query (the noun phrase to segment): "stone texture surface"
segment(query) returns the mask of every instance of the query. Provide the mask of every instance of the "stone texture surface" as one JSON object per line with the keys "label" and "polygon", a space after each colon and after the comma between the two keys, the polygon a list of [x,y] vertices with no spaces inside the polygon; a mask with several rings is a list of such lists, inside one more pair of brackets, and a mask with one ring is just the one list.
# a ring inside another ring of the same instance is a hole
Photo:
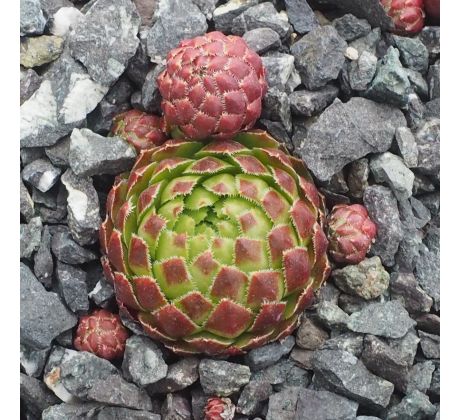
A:
{"label": "stone texture surface", "polygon": [[227,396],[231,395],[239,390],[244,385],[250,382],[250,370],[248,366],[229,362],[209,359],[202,359],[199,365],[199,371],[200,381],[203,389],[206,394],[214,395]]}

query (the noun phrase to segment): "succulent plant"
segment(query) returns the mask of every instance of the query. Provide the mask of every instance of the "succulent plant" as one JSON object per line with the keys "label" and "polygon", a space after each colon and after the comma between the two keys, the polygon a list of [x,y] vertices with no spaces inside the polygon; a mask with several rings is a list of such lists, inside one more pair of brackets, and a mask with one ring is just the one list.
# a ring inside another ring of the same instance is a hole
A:
{"label": "succulent plant", "polygon": [[102,358],[109,360],[120,358],[124,355],[125,343],[129,335],[127,330],[122,324],[119,316],[104,309],[100,309],[95,311],[91,314],[80,318],[74,341],[74,346],[77,350],[90,352]]}
{"label": "succulent plant", "polygon": [[262,99],[268,89],[261,59],[254,51],[250,50],[244,40],[237,36],[227,36],[219,32],[211,32],[201,36],[183,41],[168,54],[166,68],[158,77],[158,86],[163,99],[161,104],[166,123],[172,132],[180,130],[180,136],[195,139],[202,139],[212,136],[216,138],[230,138],[240,131],[250,129],[261,115]]}
{"label": "succulent plant", "polygon": [[377,231],[375,223],[369,218],[368,213],[365,207],[359,204],[349,205],[345,205],[341,204],[334,207],[328,218],[328,228],[329,250],[331,256],[336,262],[343,263],[356,264],[364,260],[367,253],[376,235]]}
{"label": "succulent plant", "polygon": [[424,0],[380,0],[380,2],[389,17],[391,17],[395,26],[394,32],[406,35],[416,34],[422,30],[424,26],[424,20],[425,16],[424,7]]}
{"label": "succulent plant", "polygon": [[233,420],[235,411],[235,406],[229,398],[213,397],[214,398],[209,398],[205,407],[205,415],[204,420]]}
{"label": "succulent plant", "polygon": [[102,262],[107,278],[113,283],[120,310],[141,324],[147,333],[177,353],[240,354],[247,350],[281,338],[291,333],[298,323],[298,316],[311,301],[314,293],[328,276],[330,269],[326,251],[328,244],[323,228],[323,201],[301,161],[284,153],[277,142],[264,131],[242,132],[232,139],[201,142],[182,140],[169,140],[161,146],[141,152],[130,174],[118,178],[107,199],[107,216],[100,229],[100,241],[103,254]]}
{"label": "succulent plant", "polygon": [[161,144],[166,140],[165,129],[163,118],[140,111],[141,110],[133,109],[117,115],[114,119],[111,132],[112,134],[123,138],[135,147],[137,151],[144,149],[148,149]]}

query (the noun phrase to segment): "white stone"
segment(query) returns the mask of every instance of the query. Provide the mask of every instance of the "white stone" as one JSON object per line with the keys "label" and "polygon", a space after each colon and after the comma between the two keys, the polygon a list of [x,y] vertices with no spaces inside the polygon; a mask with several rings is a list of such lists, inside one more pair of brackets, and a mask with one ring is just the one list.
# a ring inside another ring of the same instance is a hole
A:
{"label": "white stone", "polygon": [[84,16],[77,8],[73,7],[62,7],[53,15],[52,19],[52,23],[50,29],[50,33],[54,35],[63,37],[67,35],[71,28],[83,18]]}

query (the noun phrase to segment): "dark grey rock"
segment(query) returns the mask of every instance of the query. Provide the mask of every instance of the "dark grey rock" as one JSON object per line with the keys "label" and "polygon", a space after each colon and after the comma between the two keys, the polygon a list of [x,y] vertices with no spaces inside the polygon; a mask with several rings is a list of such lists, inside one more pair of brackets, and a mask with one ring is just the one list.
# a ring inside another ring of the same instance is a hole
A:
{"label": "dark grey rock", "polygon": [[93,252],[82,247],[73,240],[70,232],[66,230],[62,232],[58,232],[53,235],[51,243],[51,248],[53,253],[59,261],[62,261],[63,263],[77,265],[97,259],[97,255]]}
{"label": "dark grey rock", "polygon": [[358,91],[365,91],[369,86],[375,74],[377,67],[377,57],[367,51],[363,51],[359,56],[358,60],[351,61],[348,65],[348,78],[349,84],[351,89]]}
{"label": "dark grey rock", "polygon": [[41,350],[37,350],[26,345],[20,344],[20,363],[23,370],[28,376],[37,377],[41,376],[49,354],[51,349],[49,347]]}
{"label": "dark grey rock", "polygon": [[379,257],[366,258],[358,264],[354,265],[349,265],[341,269],[334,270],[332,276],[337,287],[346,293],[358,296],[368,300],[374,299],[380,296],[388,289],[390,277],[382,265]]}
{"label": "dark grey rock", "polygon": [[148,387],[149,393],[164,393],[175,392],[186,388],[198,380],[199,376],[198,369],[199,359],[192,357],[184,358],[169,366],[166,376],[162,379]]}
{"label": "dark grey rock", "polygon": [[281,122],[283,126],[289,134],[292,130],[291,112],[288,95],[284,91],[277,88],[269,88],[266,94],[263,99],[262,117],[273,121],[277,121]]}
{"label": "dark grey rock", "polygon": [[124,377],[129,381],[133,382],[142,387],[156,382],[167,376],[168,367],[163,358],[162,352],[153,341],[146,337],[138,336],[134,335],[127,340],[124,355],[122,368]]}
{"label": "dark grey rock", "polygon": [[347,47],[346,43],[332,26],[327,26],[316,28],[304,36],[291,47],[291,52],[295,58],[295,64],[304,85],[310,90],[315,90],[324,86],[330,81],[337,79],[338,75],[345,61],[344,53]]}
{"label": "dark grey rock", "polygon": [[377,46],[381,39],[381,28],[376,26],[370,33],[363,37],[357,39],[351,42],[349,46],[357,50],[359,55],[361,55],[365,51],[373,55],[377,55]]}
{"label": "dark grey rock", "polygon": [[414,135],[409,128],[405,127],[400,127],[396,129],[395,136],[400,155],[403,159],[408,168],[412,168],[417,167],[418,161],[418,150]]}
{"label": "dark grey rock", "polygon": [[215,10],[217,3],[219,3],[219,0],[193,0],[193,1],[200,9],[205,16],[206,16],[207,20],[212,20],[214,10]]}
{"label": "dark grey rock", "polygon": [[366,187],[368,186],[369,168],[368,160],[366,158],[362,158],[352,162],[349,167],[348,174],[347,182],[349,190],[350,195],[354,197],[359,199],[363,197],[363,193]]}
{"label": "dark grey rock", "polygon": [[435,59],[439,56],[440,52],[440,26],[425,26],[422,30],[418,35],[418,37],[423,43],[428,50],[431,59]]}
{"label": "dark grey rock", "polygon": [[118,0],[114,2],[110,0],[97,0],[90,8],[83,17],[70,31],[68,38],[71,55],[85,66],[91,78],[96,82],[104,86],[109,86],[114,83],[125,70],[129,60],[135,53],[139,43],[137,36],[140,24],[140,19],[134,4],[128,0]]}
{"label": "dark grey rock", "polygon": [[300,391],[294,419],[299,420],[303,419],[320,420],[351,420],[356,419],[356,415],[358,408],[358,403],[328,391],[317,391],[309,389],[303,389]]}
{"label": "dark grey rock", "polygon": [[328,85],[318,90],[314,91],[300,90],[292,92],[289,96],[289,101],[292,113],[301,116],[311,116],[321,112],[334,101],[334,99],[338,96],[339,90],[335,85]]}
{"label": "dark grey rock", "polygon": [[433,373],[431,382],[430,387],[428,391],[430,395],[431,396],[439,398],[440,396],[440,366],[438,365]]}
{"label": "dark grey rock", "polygon": [[423,244],[420,249],[420,253],[416,263],[415,275],[419,284],[425,292],[433,298],[434,302],[434,306],[437,311],[439,309],[440,301],[440,259],[439,250],[431,250]]}
{"label": "dark grey rock", "polygon": [[401,61],[404,66],[410,69],[423,73],[427,71],[429,62],[428,64],[429,55],[428,50],[421,40],[417,38],[413,38],[393,35],[393,40],[400,53]]}
{"label": "dark grey rock", "polygon": [[120,407],[105,407],[100,410],[96,420],[161,420],[161,416],[159,414],[155,414],[149,411],[129,409]]}
{"label": "dark grey rock", "polygon": [[60,169],[55,167],[51,164],[49,160],[45,159],[37,159],[30,163],[25,166],[22,172],[22,179],[29,184],[33,186],[42,192],[46,192],[53,187],[58,180],[61,173]]}
{"label": "dark grey rock", "polygon": [[406,125],[403,114],[395,108],[362,98],[355,97],[343,104],[338,98],[330,105],[308,129],[306,137],[301,146],[300,152],[307,165],[317,178],[325,182],[347,164],[366,155],[371,152],[384,152],[390,147],[396,128]]}
{"label": "dark grey rock", "polygon": [[69,167],[69,157],[70,139],[69,135],[60,140],[54,145],[50,147],[45,148],[45,152],[47,156],[53,165],[60,167]]}
{"label": "dark grey rock", "polygon": [[20,297],[21,301],[20,312],[20,333],[21,343],[35,349],[43,349],[49,347],[53,339],[61,333],[76,325],[77,319],[64,305],[56,294],[45,290],[27,266],[21,263],[20,270]]}
{"label": "dark grey rock", "polygon": [[56,343],[64,347],[72,347],[73,345],[73,333],[72,329],[70,329],[60,334],[56,339]]}
{"label": "dark grey rock", "polygon": [[376,300],[368,301],[360,297],[354,295],[350,295],[343,293],[339,296],[338,306],[342,309],[347,313],[350,314],[361,311],[365,307],[372,303],[378,301]]}
{"label": "dark grey rock", "polygon": [[349,316],[340,308],[336,304],[329,302],[321,302],[317,307],[317,314],[319,319],[323,325],[330,329],[345,329],[348,321]]}
{"label": "dark grey rock", "polygon": [[97,414],[102,406],[101,404],[92,402],[87,402],[83,403],[68,403],[57,404],[50,407],[43,411],[42,416],[42,420],[65,420],[76,419],[96,420],[98,419]]}
{"label": "dark grey rock", "polygon": [[390,398],[394,388],[393,384],[370,373],[361,361],[351,354],[347,352],[339,350],[321,350],[316,352],[313,358],[313,367],[316,379],[327,389],[352,399],[368,407],[378,409],[385,408],[389,403]]}
{"label": "dark grey rock", "polygon": [[293,336],[288,336],[287,338],[281,341],[272,343],[252,350],[248,353],[246,357],[246,361],[250,367],[251,371],[257,371],[271,365],[275,363],[284,356],[288,354],[291,350],[295,344],[295,340]]}
{"label": "dark grey rock", "polygon": [[386,417],[387,420],[421,420],[426,418],[430,418],[436,414],[436,407],[432,404],[427,396],[418,391],[414,391],[408,395],[397,405],[390,408]]}
{"label": "dark grey rock", "polygon": [[317,299],[318,304],[322,302],[329,302],[334,304],[338,304],[338,299],[341,292],[336,288],[332,282],[326,282],[319,290],[318,292]]}
{"label": "dark grey rock", "polygon": [[41,6],[43,11],[46,15],[50,17],[54,15],[58,10],[64,7],[72,7],[74,6],[72,2],[68,0],[40,0]]}
{"label": "dark grey rock", "polygon": [[294,57],[291,55],[282,53],[278,53],[275,55],[260,57],[262,58],[262,62],[266,72],[266,80],[269,87],[276,87],[282,90],[284,90],[287,83],[294,69]]}
{"label": "dark grey rock", "polygon": [[307,388],[311,382],[312,377],[312,373],[304,369],[294,365],[292,366],[287,375],[285,381],[281,384],[274,386],[275,392],[287,387],[298,386],[303,388]]}
{"label": "dark grey rock", "polygon": [[269,134],[275,138],[278,142],[282,143],[288,150],[293,151],[294,149],[291,139],[289,135],[283,126],[280,122],[276,122],[264,119],[258,121],[261,125],[261,126],[265,128]]}
{"label": "dark grey rock", "polygon": [[393,338],[400,338],[407,334],[410,328],[417,324],[409,316],[406,310],[399,301],[389,301],[381,303],[374,303],[367,306],[360,311],[352,314],[349,319],[348,326],[349,329],[356,332],[371,334],[384,337]]}
{"label": "dark grey rock", "polygon": [[440,336],[438,335],[431,334],[421,331],[419,331],[420,342],[420,346],[425,357],[429,359],[440,359]]}
{"label": "dark grey rock", "polygon": [[371,25],[364,19],[359,19],[352,14],[348,13],[341,17],[334,20],[332,23],[335,28],[341,37],[347,41],[352,41],[356,39],[367,35],[371,30]]}
{"label": "dark grey rock", "polygon": [[20,75],[20,103],[21,105],[32,96],[35,91],[39,88],[41,81],[41,77],[32,69],[22,70],[21,68]]}
{"label": "dark grey rock", "polygon": [[407,74],[399,59],[399,51],[393,47],[390,47],[382,61],[378,63],[375,77],[367,91],[365,92],[365,96],[376,101],[394,105],[400,107],[404,107],[408,104],[411,87]]}
{"label": "dark grey rock", "polygon": [[429,95],[429,91],[428,84],[425,79],[421,73],[410,69],[405,69],[412,88],[417,95],[422,98],[426,99]]}
{"label": "dark grey rock", "polygon": [[293,27],[296,32],[302,35],[307,33],[319,26],[318,20],[314,12],[307,2],[306,0],[286,0],[284,1],[289,21]]}
{"label": "dark grey rock", "polygon": [[425,394],[430,387],[432,381],[432,377],[435,370],[435,364],[431,361],[426,361],[424,362],[417,363],[411,367],[407,379],[407,383],[404,391],[407,394],[409,394],[416,390]]}
{"label": "dark grey rock", "polygon": [[332,350],[342,350],[352,354],[357,357],[361,357],[363,349],[363,335],[350,332],[348,332],[336,336],[328,340],[321,346],[321,350],[325,349]]}
{"label": "dark grey rock", "polygon": [[346,196],[342,194],[338,194],[325,188],[320,188],[319,190],[322,195],[323,195],[325,199],[326,205],[328,208],[332,208],[336,205],[341,204],[345,204],[347,205],[351,203],[349,198]]}
{"label": "dark grey rock", "polygon": [[[177,47],[180,41],[202,35],[207,31],[208,26],[205,17],[198,7],[190,0],[160,0],[158,7],[155,13],[156,20],[149,32],[147,38],[147,51],[152,61],[158,63],[162,61],[170,50]],[[218,9],[214,10],[215,15]]]}
{"label": "dark grey rock", "polygon": [[273,4],[269,2],[262,2],[260,4],[250,7],[233,20],[232,33],[241,36],[247,31],[259,28],[269,28],[274,30],[282,38],[286,37],[289,31],[290,27],[287,15],[284,13],[278,13]]}
{"label": "dark grey rock", "polygon": [[45,206],[40,206],[38,209],[40,216],[45,223],[49,223],[54,224],[59,223],[63,223],[67,215],[67,192],[63,184],[59,182],[57,195],[55,203],[52,204],[54,208],[50,208]]}
{"label": "dark grey rock", "polygon": [[249,416],[253,416],[260,412],[261,403],[267,400],[273,392],[272,386],[268,381],[262,380],[251,380],[243,389],[239,397],[237,406],[236,411],[241,414]]}
{"label": "dark grey rock", "polygon": [[73,237],[81,245],[86,245],[94,243],[97,240],[99,227],[101,223],[101,218],[99,208],[99,200],[91,179],[78,177],[70,168],[62,175],[61,180],[68,192],[67,202],[68,220],[69,227]]}
{"label": "dark grey rock", "polygon": [[177,394],[173,394],[169,393],[166,397],[161,410],[161,419],[168,420],[190,420],[192,419],[190,403],[184,396]]}
{"label": "dark grey rock", "polygon": [[205,393],[208,394],[222,396],[229,396],[236,392],[244,385],[250,382],[250,370],[248,366],[219,360],[206,359],[202,359],[199,365],[199,370],[200,382]]}
{"label": "dark grey rock", "polygon": [[98,306],[102,307],[106,307],[107,303],[115,296],[113,286],[104,279],[106,278],[101,278],[92,290],[89,292],[88,297]]}
{"label": "dark grey rock", "polygon": [[30,195],[21,178],[20,179],[20,213],[24,218],[26,222],[30,222],[34,215],[35,211],[34,207],[34,203]]}
{"label": "dark grey rock", "polygon": [[43,76],[43,80],[38,90],[26,101],[21,105],[20,137],[21,147],[53,146],[58,140],[69,133],[73,128],[81,126],[84,122],[87,114],[93,110],[107,92],[107,87],[93,81],[87,73],[84,67],[72,58],[66,50],[59,59],[54,62]]}
{"label": "dark grey rock", "polygon": [[417,324],[417,329],[433,334],[440,335],[440,317],[435,314],[422,314],[416,318]]}
{"label": "dark grey rock", "polygon": [[204,416],[204,411],[208,401],[209,397],[204,393],[200,387],[191,390],[191,396],[192,414],[194,420],[201,420]]}
{"label": "dark grey rock", "polygon": [[281,419],[286,420],[294,420],[299,397],[299,393],[301,392],[301,387],[288,387],[280,392],[272,394],[269,399],[268,410],[266,417],[266,420],[277,420]]}
{"label": "dark grey rock", "polygon": [[89,308],[88,294],[86,280],[86,272],[79,268],[68,265],[58,261],[57,263],[56,272],[57,286],[61,296],[71,311],[80,314],[87,312]]}
{"label": "dark grey rock", "polygon": [[374,243],[371,248],[371,254],[380,256],[382,263],[386,266],[390,266],[394,264],[394,256],[398,250],[399,244],[403,237],[403,231],[401,222],[399,216],[397,202],[395,197],[391,190],[386,187],[377,185],[367,187],[364,191],[363,198],[364,204],[369,212],[369,216],[377,226],[377,235]]}
{"label": "dark grey rock", "polygon": [[415,134],[415,138],[418,150],[418,164],[417,168],[424,174],[431,175],[439,174],[440,166],[440,119],[432,119],[427,121],[419,127]]}
{"label": "dark grey rock", "polygon": [[426,108],[424,103],[416,93],[409,93],[409,101],[407,106],[405,110],[405,114],[407,121],[408,125],[412,130],[416,129],[425,122],[425,118]]}
{"label": "dark grey rock", "polygon": [[43,33],[46,25],[47,20],[45,18],[40,4],[40,0],[20,0],[20,36],[31,35],[39,35]]}
{"label": "dark grey rock", "polygon": [[59,399],[52,393],[50,391],[43,382],[35,378],[26,375],[20,372],[20,400],[27,408],[31,413],[40,418],[42,411],[53,405],[58,403]]}
{"label": "dark grey rock", "polygon": [[134,56],[130,60],[128,64],[127,68],[125,72],[126,76],[134,83],[136,87],[141,88],[144,83],[147,73],[151,70],[152,64],[148,55],[147,54],[147,42],[146,40],[148,32],[148,28],[142,28],[139,32],[140,43],[136,52]]}
{"label": "dark grey rock", "polygon": [[32,186],[32,199],[36,205],[42,205],[45,207],[52,209],[56,209],[57,203],[57,193],[59,188],[59,184],[44,193]]}
{"label": "dark grey rock", "polygon": [[250,30],[244,33],[243,38],[251,49],[257,53],[262,54],[266,52],[271,49],[278,49],[281,45],[280,37],[277,32],[272,29],[268,27],[258,28]]}
{"label": "dark grey rock", "polygon": [[229,0],[215,9],[213,13],[213,19],[215,26],[216,30],[226,33],[230,32],[232,28],[233,20],[242,13],[249,8],[259,3],[259,0]]}
{"label": "dark grey rock", "polygon": [[424,105],[426,105],[425,112],[425,117],[428,118],[435,118],[439,119],[440,117],[440,98],[436,98],[428,102]]}
{"label": "dark grey rock", "polygon": [[407,366],[412,366],[417,350],[420,340],[415,331],[416,330],[411,329],[405,336],[399,339],[385,339],[386,343],[400,355],[401,359],[405,362]]}
{"label": "dark grey rock", "polygon": [[419,287],[414,275],[412,273],[394,272],[391,275],[390,285],[391,295],[392,299],[397,299],[402,303],[409,313],[414,314],[418,313],[429,312],[433,302],[431,297]]}
{"label": "dark grey rock", "polygon": [[161,95],[158,88],[157,82],[157,78],[162,71],[163,71],[165,67],[159,63],[155,68],[148,72],[145,77],[145,80],[142,86],[140,102],[141,108],[143,111],[151,113],[161,113]]}
{"label": "dark grey rock", "polygon": [[311,370],[312,368],[311,358],[313,357],[314,351],[310,350],[306,350],[296,346],[297,347],[294,347],[290,354],[290,359],[295,362],[296,365],[304,369]]}
{"label": "dark grey rock", "polygon": [[35,217],[30,220],[28,224],[20,224],[20,258],[30,259],[35,251],[39,249],[41,238],[42,226],[42,222],[40,217]]}
{"label": "dark grey rock", "polygon": [[80,177],[84,177],[105,174],[117,174],[130,169],[135,161],[136,155],[135,149],[125,140],[117,136],[109,137],[104,137],[97,134],[88,129],[73,129],[70,139],[69,158],[70,166],[74,174]]}
{"label": "dark grey rock", "polygon": [[437,64],[431,65],[429,69],[427,77],[427,81],[429,86],[429,99],[432,100],[440,97],[440,65],[438,61]]}
{"label": "dark grey rock", "polygon": [[87,125],[90,130],[96,133],[104,134],[108,133],[111,129],[113,122],[113,118],[117,115],[126,111],[133,109],[129,102],[124,103],[120,104],[112,104],[104,99],[99,104],[93,112],[88,115],[87,120]]}
{"label": "dark grey rock", "polygon": [[303,317],[299,327],[296,334],[296,344],[300,347],[304,349],[311,350],[315,350],[319,348],[329,337],[328,333],[315,321],[309,317]]}

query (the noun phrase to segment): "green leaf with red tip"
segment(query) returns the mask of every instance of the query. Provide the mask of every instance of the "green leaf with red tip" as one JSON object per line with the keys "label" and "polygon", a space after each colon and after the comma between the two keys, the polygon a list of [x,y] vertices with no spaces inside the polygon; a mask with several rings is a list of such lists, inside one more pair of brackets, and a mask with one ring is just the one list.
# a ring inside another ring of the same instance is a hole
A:
{"label": "green leaf with red tip", "polygon": [[269,251],[273,268],[278,269],[282,267],[282,262],[283,252],[294,247],[298,245],[296,235],[292,226],[285,224],[287,225],[279,225],[274,227],[268,234],[268,241]]}
{"label": "green leaf with red tip", "polygon": [[257,316],[248,331],[256,333],[263,333],[275,329],[277,325],[279,325],[280,321],[283,320],[286,307],[286,302],[280,301],[282,302],[268,302],[262,303]]}
{"label": "green leaf with red tip", "polygon": [[283,268],[285,277],[286,289],[286,296],[305,287],[308,282],[309,282],[312,265],[310,259],[308,249],[301,247],[294,247],[296,248],[289,249],[283,252]]}
{"label": "green leaf with red tip", "polygon": [[211,177],[205,180],[202,184],[204,188],[211,192],[220,196],[225,195],[235,195],[237,192],[235,185],[235,178],[233,175],[226,173],[222,174],[219,174]]}
{"label": "green leaf with red tip", "polygon": [[184,202],[187,209],[194,210],[198,210],[204,207],[209,207],[219,200],[218,196],[201,187],[196,187],[191,194],[186,197]]}
{"label": "green leaf with red tip", "polygon": [[299,317],[296,315],[284,321],[277,325],[277,327],[270,337],[269,340],[271,341],[275,341],[280,340],[286,337],[292,333],[297,327],[299,323]]}
{"label": "green leaf with red tip", "polygon": [[107,210],[111,218],[113,223],[116,224],[120,207],[125,203],[126,194],[127,190],[127,180],[122,180],[115,185],[109,193],[107,199]]}
{"label": "green leaf with red tip", "polygon": [[166,259],[172,257],[182,257],[186,259],[188,255],[187,244],[187,233],[180,233],[167,229],[166,229],[161,232],[155,252],[155,259],[158,260]]}
{"label": "green leaf with red tip", "polygon": [[116,293],[117,299],[130,308],[138,310],[142,309],[138,302],[133,289],[132,285],[124,273],[116,272],[114,275],[114,288]]}
{"label": "green leaf with red tip", "polygon": [[262,200],[262,205],[268,215],[275,224],[286,223],[289,219],[289,212],[290,206],[286,199],[279,193],[272,189],[271,188],[264,196]]}
{"label": "green leaf with red tip", "polygon": [[250,274],[247,298],[247,305],[252,309],[259,309],[262,304],[266,302],[276,302],[280,301],[284,293],[284,283],[282,271],[270,270],[261,270]]}
{"label": "green leaf with red tip", "polygon": [[161,191],[165,184],[164,182],[160,182],[150,186],[140,193],[137,202],[137,216],[138,224],[142,218],[143,218],[147,211],[155,208],[159,203],[159,198],[161,195]]}
{"label": "green leaf with red tip", "polygon": [[232,140],[228,139],[224,140],[214,141],[205,146],[198,152],[194,155],[199,158],[207,156],[211,156],[228,155],[230,156],[240,152],[244,152],[249,151],[242,144]]}
{"label": "green leaf with red tip", "polygon": [[201,292],[207,293],[214,277],[219,269],[220,265],[214,258],[212,252],[208,250],[204,250],[201,254],[197,255],[191,264],[190,263],[189,270],[191,275],[194,283]]}
{"label": "green leaf with red tip", "polygon": [[109,240],[108,245],[108,251],[107,255],[111,263],[117,271],[122,272],[128,272],[127,255],[127,250],[123,242],[121,232],[115,229],[112,233]]}
{"label": "green leaf with red tip", "polygon": [[240,174],[235,177],[236,183],[236,187],[238,194],[242,196],[255,202],[260,202],[265,194],[269,189],[269,185],[263,180],[256,176],[244,174]]}
{"label": "green leaf with red tip", "polygon": [[120,207],[115,224],[115,227],[122,232],[122,237],[124,242],[126,246],[129,246],[131,236],[137,229],[137,217],[135,209],[134,200],[132,196]]}
{"label": "green leaf with red tip", "polygon": [[216,218],[216,220],[214,224],[217,228],[218,232],[220,236],[233,239],[240,235],[240,232],[237,225],[233,222],[229,220],[221,220]]}
{"label": "green leaf with red tip", "polygon": [[137,235],[133,234],[131,238],[128,255],[128,263],[130,268],[136,275],[141,276],[148,276],[152,274],[151,268],[152,269],[150,257],[149,248],[147,242]]}
{"label": "green leaf with red tip", "polygon": [[151,160],[154,160],[160,162],[168,158],[175,157],[180,157],[187,158],[194,155],[202,148],[203,144],[199,142],[188,141],[180,140],[172,140],[166,142],[161,146],[155,149],[151,156]]}
{"label": "green leaf with red tip", "polygon": [[196,161],[191,163],[186,169],[183,174],[186,175],[194,175],[213,174],[217,174],[223,171],[232,170],[233,166],[221,159],[212,156],[208,156],[200,159]]}
{"label": "green leaf with red tip", "polygon": [[159,310],[152,314],[153,319],[157,328],[168,336],[174,338],[178,338],[195,333],[199,330],[199,327],[186,315],[178,308],[172,304],[169,304],[159,309]]}
{"label": "green leaf with red tip", "polygon": [[249,333],[244,333],[240,336],[238,338],[235,342],[232,347],[240,349],[245,352],[258,347],[267,343],[270,336],[273,330],[269,330],[268,332],[260,333],[256,335]]}
{"label": "green leaf with red tip", "polygon": [[154,278],[150,276],[134,276],[131,280],[137,299],[139,303],[144,309],[144,310],[152,312],[167,304],[165,297],[158,284]]}
{"label": "green leaf with red tip", "polygon": [[166,186],[163,191],[161,198],[161,203],[163,204],[175,198],[180,196],[184,196],[190,194],[200,179],[200,176],[195,176],[189,175],[175,178],[170,181]]}
{"label": "green leaf with red tip", "polygon": [[195,348],[200,352],[207,354],[214,355],[223,352],[232,344],[234,340],[216,335],[209,332],[204,331],[192,335],[188,337],[184,337],[184,340]]}
{"label": "green leaf with red tip", "polygon": [[191,277],[184,258],[178,257],[173,257],[166,260],[154,262],[153,269],[154,276],[165,295],[168,299],[174,299],[189,292],[194,290],[194,286],[191,280]]}
{"label": "green leaf with red tip", "polygon": [[157,164],[152,162],[151,164],[140,168],[136,170],[131,172],[128,179],[127,190],[127,197],[137,196],[146,189],[149,184],[152,174]]}
{"label": "green leaf with red tip", "polygon": [[206,208],[202,208],[198,210],[192,210],[186,209],[186,214],[193,218],[195,222],[196,225],[198,225],[206,219],[207,219],[208,213],[208,209]]}
{"label": "green leaf with red tip", "polygon": [[157,163],[150,180],[150,185],[166,179],[170,179],[179,176],[187,167],[190,164],[191,160],[184,158],[175,157],[177,158],[173,158],[165,159],[164,161]]}
{"label": "green leaf with red tip", "polygon": [[235,240],[235,246],[234,250],[235,260],[235,265],[245,272],[256,271],[261,270],[268,267],[268,256],[265,247],[265,241],[240,237]]}
{"label": "green leaf with red tip", "polygon": [[229,265],[233,264],[234,258],[234,240],[229,238],[222,238],[215,238],[212,242],[211,249],[215,259],[221,263],[225,265]]}
{"label": "green leaf with red tip", "polygon": [[245,294],[248,281],[248,278],[246,274],[235,267],[231,266],[224,266],[219,269],[211,286],[210,295],[214,302],[219,302],[221,299],[226,298],[236,302],[243,303],[245,299]]}
{"label": "green leaf with red tip", "polygon": [[301,200],[296,200],[290,210],[291,220],[296,229],[297,234],[302,244],[306,244],[310,241],[316,219],[316,214],[312,212],[311,208],[305,201]]}
{"label": "green leaf with red tip", "polygon": [[238,217],[237,221],[242,235],[249,237],[247,238],[260,239],[265,240],[267,236],[267,232],[272,228],[272,224],[264,212],[255,207],[243,213]]}
{"label": "green leaf with red tip", "polygon": [[185,207],[182,196],[177,198],[169,201],[165,204],[160,207],[157,211],[158,215],[162,216],[163,219],[167,221],[167,228],[172,229],[175,222],[179,216],[184,210]]}
{"label": "green leaf with red tip", "polygon": [[177,221],[174,226],[174,231],[178,233],[185,233],[189,236],[194,235],[195,231],[196,223],[194,219],[194,218],[189,215],[183,213],[178,217]]}
{"label": "green leaf with red tip", "polygon": [[176,301],[175,305],[180,309],[194,322],[198,325],[201,325],[208,317],[214,305],[198,291],[194,291],[187,294]]}
{"label": "green leaf with red tip", "polygon": [[273,176],[274,183],[280,190],[284,195],[287,200],[292,204],[293,201],[298,198],[298,191],[297,184],[295,180],[289,173],[282,169],[274,167],[270,167],[270,170]]}
{"label": "green leaf with red tip", "polygon": [[189,260],[193,260],[197,256],[208,249],[209,249],[211,241],[211,237],[204,233],[197,233],[193,236],[189,237],[189,243],[188,247],[189,251],[189,255],[188,256]]}
{"label": "green leaf with red tip", "polygon": [[282,169],[287,172],[293,177],[298,177],[295,171],[292,167],[289,158],[286,154],[281,151],[277,149],[260,148],[256,148],[252,151],[254,156],[258,158],[264,165],[278,168]]}
{"label": "green leaf with red tip", "polygon": [[252,130],[249,132],[240,132],[234,136],[234,140],[238,141],[250,149],[255,148],[279,148],[279,143],[265,131],[261,130]]}
{"label": "green leaf with red tip", "polygon": [[167,219],[163,216],[155,213],[155,209],[152,209],[147,212],[139,225],[138,234],[148,243],[151,255],[154,256],[154,252],[156,248],[158,240],[162,231],[166,228],[167,223],[166,222]]}
{"label": "green leaf with red tip", "polygon": [[269,170],[255,157],[251,155],[243,154],[239,154],[232,157],[231,160],[240,168],[242,172],[246,174],[250,174],[260,176],[269,176],[270,174]]}

